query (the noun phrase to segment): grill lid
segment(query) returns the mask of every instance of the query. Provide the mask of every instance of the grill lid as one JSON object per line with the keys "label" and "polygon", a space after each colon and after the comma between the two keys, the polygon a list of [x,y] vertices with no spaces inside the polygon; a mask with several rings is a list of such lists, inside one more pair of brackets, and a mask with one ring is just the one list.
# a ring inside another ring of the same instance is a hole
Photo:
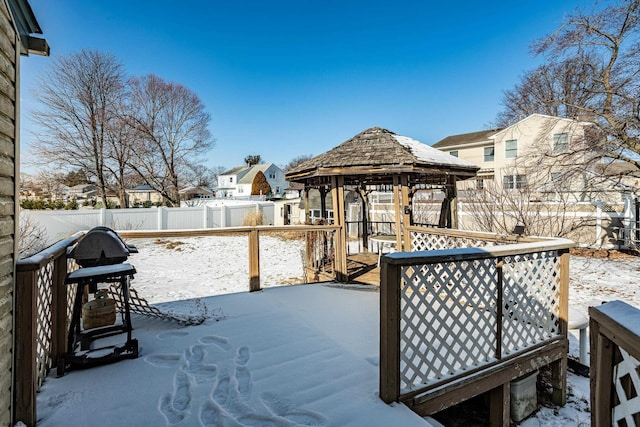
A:
{"label": "grill lid", "polygon": [[95,266],[116,264],[126,261],[130,253],[137,253],[135,246],[126,244],[116,232],[107,227],[99,226],[91,229],[85,235],[70,252],[70,257],[74,258],[79,265],[83,267],[91,267]]}

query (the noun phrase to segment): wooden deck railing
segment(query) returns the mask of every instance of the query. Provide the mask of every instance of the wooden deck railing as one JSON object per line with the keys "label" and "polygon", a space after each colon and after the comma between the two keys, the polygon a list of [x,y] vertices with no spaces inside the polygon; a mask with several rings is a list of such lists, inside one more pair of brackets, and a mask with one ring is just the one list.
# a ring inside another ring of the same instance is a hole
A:
{"label": "wooden deck railing", "polygon": [[385,402],[401,401],[423,416],[433,414],[484,392],[490,392],[492,419],[502,426],[508,409],[509,382],[551,363],[553,371],[554,400],[561,405],[566,401],[566,377],[569,249],[574,243],[563,239],[543,241],[528,239],[523,244],[510,237],[511,244],[502,244],[506,237],[438,229],[412,227],[408,229],[412,246],[428,250],[390,254],[382,258],[380,310],[380,396]]}
{"label": "wooden deck railing", "polygon": [[589,307],[590,321],[590,363],[591,425],[595,427],[612,426],[640,426],[640,310],[620,301],[612,301],[596,307]]}
{"label": "wooden deck railing", "polygon": [[[79,233],[73,237],[60,241],[34,256],[18,261],[15,296],[14,393],[14,410],[13,423],[21,421],[30,427],[36,424],[36,394],[50,370],[56,364],[60,355],[66,351],[66,341],[74,291],[63,284],[66,274],[77,267],[73,261],[67,259],[67,248],[76,243],[83,233]],[[336,251],[340,251],[338,226],[293,226],[279,227],[259,226],[201,230],[143,231],[122,231],[118,233],[125,239],[229,235],[246,235],[249,263],[248,291],[260,290],[260,234],[289,233],[300,234],[294,237],[305,240],[305,266],[308,281],[335,279],[336,267]]]}
{"label": "wooden deck railing", "polygon": [[14,409],[13,422],[21,421],[28,426],[36,425],[36,407],[35,402],[36,394],[50,369],[65,350],[67,330],[71,304],[67,297],[67,288],[63,282],[68,271],[75,268],[74,263],[69,263],[67,257],[67,248],[75,243],[82,235],[78,234],[55,244],[34,256],[18,261],[15,294],[14,391]]}

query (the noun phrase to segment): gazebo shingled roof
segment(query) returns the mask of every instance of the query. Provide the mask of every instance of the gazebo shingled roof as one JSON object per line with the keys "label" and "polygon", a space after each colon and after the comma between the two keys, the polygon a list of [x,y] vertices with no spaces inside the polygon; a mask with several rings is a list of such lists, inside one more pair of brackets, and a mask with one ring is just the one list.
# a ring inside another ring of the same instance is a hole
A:
{"label": "gazebo shingled roof", "polygon": [[426,175],[456,175],[466,178],[474,176],[479,168],[468,162],[448,154],[407,137],[398,135],[388,130],[377,127],[373,127],[362,132],[332,149],[309,160],[287,171],[286,178],[289,181],[310,183],[315,178],[340,175],[344,177],[366,175],[372,181],[389,180],[389,174],[400,173],[408,173],[413,176]]}

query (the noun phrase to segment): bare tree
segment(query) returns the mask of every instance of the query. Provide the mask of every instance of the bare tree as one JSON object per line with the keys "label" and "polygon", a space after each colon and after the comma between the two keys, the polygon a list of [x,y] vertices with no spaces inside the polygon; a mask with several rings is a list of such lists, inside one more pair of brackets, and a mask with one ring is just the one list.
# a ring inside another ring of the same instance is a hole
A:
{"label": "bare tree", "polygon": [[575,206],[575,202],[571,200],[570,193],[561,191],[554,192],[553,200],[540,200],[540,191],[532,184],[525,184],[516,188],[505,188],[503,184],[499,184],[491,180],[481,190],[466,190],[461,197],[464,202],[464,210],[470,212],[473,224],[465,224],[471,229],[502,234],[512,234],[516,225],[523,225],[525,235],[565,237],[569,237],[588,225],[590,220],[570,214],[571,206]]}
{"label": "bare tree", "polygon": [[129,164],[147,184],[159,192],[174,205],[179,205],[180,199],[178,190],[181,182],[181,175],[189,165],[198,164],[198,157],[212,147],[213,141],[208,128],[210,117],[199,97],[191,90],[177,83],[167,82],[155,75],[148,75],[141,78],[134,78],[130,80],[131,95],[129,109],[124,116],[134,136],[131,148],[131,158]]}
{"label": "bare tree", "polygon": [[302,155],[295,157],[286,164],[283,169],[285,171],[292,169],[292,168],[301,164],[308,160],[312,159],[314,156],[310,154],[308,155]]}
{"label": "bare tree", "polygon": [[54,165],[62,170],[69,169],[82,169],[95,178],[104,206],[107,206],[107,188],[108,180],[105,167],[108,155],[107,144],[118,124],[118,116],[114,108],[120,105],[124,89],[124,73],[121,65],[112,55],[92,50],[84,50],[78,53],[60,57],[54,61],[51,69],[40,77],[38,88],[35,94],[41,105],[32,112],[33,119],[41,129],[33,146],[36,154],[35,158],[48,166]]}
{"label": "bare tree", "polygon": [[261,155],[247,155],[244,159],[245,164],[248,166],[252,166],[258,164],[260,164],[262,161]]}
{"label": "bare tree", "polygon": [[61,198],[64,192],[64,175],[58,172],[50,170],[42,170],[37,172],[32,181],[33,188],[36,194],[44,198]]}
{"label": "bare tree", "polygon": [[580,10],[567,16],[560,28],[532,45],[533,53],[545,56],[546,64],[524,76],[520,85],[505,94],[504,102],[506,109],[502,117],[512,119],[522,114],[537,112],[587,118],[594,123],[594,128],[584,143],[577,148],[585,154],[584,158],[595,163],[604,157],[624,162],[629,166],[621,174],[638,174],[640,167],[640,113],[640,60],[640,0],[625,0],[614,3],[596,3],[590,14]]}
{"label": "bare tree", "polygon": [[513,88],[503,92],[502,103],[505,109],[499,113],[496,125],[500,127],[506,127],[532,114],[536,113],[559,117],[574,118],[584,114],[583,106],[591,105],[595,94],[591,91],[583,90],[591,81],[590,69],[581,58],[568,58],[558,63],[544,64],[526,73],[521,77],[521,81]]}
{"label": "bare tree", "polygon": [[217,186],[217,177],[224,169],[222,166],[210,168],[201,164],[194,165],[191,165],[185,172],[183,182],[185,185],[189,185],[202,187],[212,189]]}
{"label": "bare tree", "polygon": [[29,257],[42,250],[47,246],[47,234],[45,228],[34,219],[34,218],[27,214],[21,213],[20,216],[18,242],[18,250],[21,258]]}
{"label": "bare tree", "polygon": [[[109,175],[109,188],[113,190],[118,196],[120,208],[129,208],[129,202],[126,191],[128,182],[130,182],[129,177],[131,173],[130,162],[132,156],[133,132],[124,119],[120,118],[118,121],[120,125],[115,127],[107,136],[105,149],[107,154],[104,166]],[[119,112],[124,110],[120,107]]]}

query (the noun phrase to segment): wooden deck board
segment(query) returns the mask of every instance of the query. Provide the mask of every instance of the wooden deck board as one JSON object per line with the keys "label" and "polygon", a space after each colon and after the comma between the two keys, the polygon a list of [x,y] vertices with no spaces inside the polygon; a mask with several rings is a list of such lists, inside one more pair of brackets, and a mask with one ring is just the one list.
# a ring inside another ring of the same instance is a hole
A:
{"label": "wooden deck board", "polygon": [[347,264],[349,276],[349,282],[380,286],[380,269],[377,265],[378,259],[378,255],[375,253],[360,253],[358,254],[353,254],[348,256],[347,260]]}

